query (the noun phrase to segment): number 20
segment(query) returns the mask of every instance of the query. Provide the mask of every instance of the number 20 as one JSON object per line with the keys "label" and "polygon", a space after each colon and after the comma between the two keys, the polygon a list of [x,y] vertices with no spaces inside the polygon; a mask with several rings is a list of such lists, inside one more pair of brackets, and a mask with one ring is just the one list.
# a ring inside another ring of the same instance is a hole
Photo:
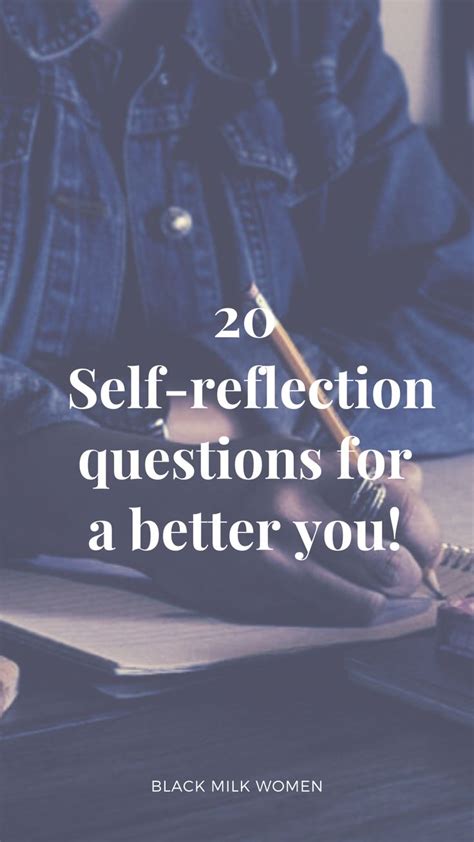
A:
{"label": "number 20", "polygon": [[[244,329],[247,334],[253,338],[260,339],[268,337],[272,332],[275,326],[275,320],[272,313],[271,314],[259,306],[248,311],[245,316],[243,322]],[[222,308],[216,312],[216,316],[224,312],[227,316],[227,323],[215,334],[216,338],[240,338],[240,327],[230,328],[238,318],[238,312],[233,308]],[[260,334],[255,332],[255,317],[257,313],[259,314],[257,322],[263,323],[263,330]]]}

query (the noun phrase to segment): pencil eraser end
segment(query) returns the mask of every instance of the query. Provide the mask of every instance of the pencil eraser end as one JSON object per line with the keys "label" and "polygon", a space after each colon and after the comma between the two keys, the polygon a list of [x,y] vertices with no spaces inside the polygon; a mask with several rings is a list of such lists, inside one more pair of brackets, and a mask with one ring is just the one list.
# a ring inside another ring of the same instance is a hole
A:
{"label": "pencil eraser end", "polygon": [[251,299],[255,299],[259,292],[257,285],[253,282],[252,282],[247,289],[245,293],[246,296]]}

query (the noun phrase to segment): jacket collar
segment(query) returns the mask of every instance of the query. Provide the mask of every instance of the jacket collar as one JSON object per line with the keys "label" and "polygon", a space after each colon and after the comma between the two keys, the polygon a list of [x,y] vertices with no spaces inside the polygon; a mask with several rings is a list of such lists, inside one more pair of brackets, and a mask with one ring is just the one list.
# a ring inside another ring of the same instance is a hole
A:
{"label": "jacket collar", "polygon": [[[189,0],[189,10],[183,32],[183,36],[209,70],[224,78],[241,81],[252,81],[269,77],[276,71],[276,63],[271,49],[263,15],[259,0]],[[100,24],[100,19],[89,0],[0,0],[0,12],[7,34],[34,61],[55,60],[70,52],[91,36]]]}
{"label": "jacket collar", "polygon": [[184,35],[206,67],[223,78],[240,81],[252,81],[269,78],[276,71],[276,62],[270,45],[268,32],[259,0],[192,0],[189,15],[185,26]]}
{"label": "jacket collar", "polygon": [[36,61],[54,60],[66,54],[90,37],[100,23],[100,19],[88,0],[0,0],[0,11],[7,34],[29,57]]}

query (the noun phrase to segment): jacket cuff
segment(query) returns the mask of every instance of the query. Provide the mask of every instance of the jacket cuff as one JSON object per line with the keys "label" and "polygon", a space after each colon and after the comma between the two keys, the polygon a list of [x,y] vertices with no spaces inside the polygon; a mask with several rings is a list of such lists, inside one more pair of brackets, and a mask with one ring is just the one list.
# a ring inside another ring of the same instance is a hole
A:
{"label": "jacket cuff", "polygon": [[9,472],[10,468],[8,456],[10,443],[15,439],[21,437],[41,428],[60,423],[75,422],[96,426],[94,422],[79,411],[70,409],[68,397],[59,389],[40,375],[15,360],[1,356],[0,361],[0,565],[6,560],[9,554],[8,541],[9,482]]}
{"label": "jacket cuff", "polygon": [[88,424],[95,424],[92,420],[79,411],[69,408],[69,399],[59,388],[31,369],[12,359],[2,356],[0,362],[0,445],[41,428],[64,422],[80,422]]}

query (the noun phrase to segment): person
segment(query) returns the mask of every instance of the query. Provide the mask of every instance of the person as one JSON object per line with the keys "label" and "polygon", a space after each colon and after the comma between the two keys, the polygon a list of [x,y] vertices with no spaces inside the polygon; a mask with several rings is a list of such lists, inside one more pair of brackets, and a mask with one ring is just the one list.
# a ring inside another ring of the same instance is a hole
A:
{"label": "person", "polygon": [[[237,435],[230,446],[321,448],[324,469],[321,481],[172,482],[113,483],[108,492],[95,491],[78,474],[79,455],[88,448],[150,450],[160,421],[151,410],[86,413],[69,409],[67,373],[79,366],[96,369],[99,382],[129,364],[166,363],[176,385],[195,375],[244,377],[253,362],[277,366],[281,378],[289,377],[269,342],[255,341],[244,332],[233,342],[216,339],[216,311],[227,306],[240,311],[244,289],[256,282],[318,376],[330,377],[363,363],[371,383],[381,378],[430,378],[436,409],[347,411],[344,420],[365,446],[382,449],[408,447],[417,455],[454,453],[470,448],[470,323],[471,227],[468,207],[443,170],[423,132],[409,120],[405,86],[398,66],[384,53],[376,0],[182,0],[2,1],[0,100],[0,287],[2,291],[0,399],[5,556],[45,553],[73,556],[88,555],[89,523],[99,516],[117,523],[116,551],[104,559],[131,564],[126,515],[130,506],[152,507],[162,521],[216,511],[229,518],[333,520],[342,514],[334,492],[337,467],[333,448],[315,411],[264,410],[205,422],[204,436]],[[419,582],[421,568],[440,557],[439,528],[420,495],[420,471],[407,463],[404,482],[387,479],[383,518],[393,504],[400,506],[399,551],[332,553],[317,540],[307,563],[297,562],[286,531],[269,553],[134,553],[133,563],[150,574],[169,597],[205,610],[257,621],[353,624],[372,622],[390,596],[410,594]],[[194,415],[171,406],[175,440],[201,441]],[[159,443],[173,453],[178,444],[168,439]]]}

